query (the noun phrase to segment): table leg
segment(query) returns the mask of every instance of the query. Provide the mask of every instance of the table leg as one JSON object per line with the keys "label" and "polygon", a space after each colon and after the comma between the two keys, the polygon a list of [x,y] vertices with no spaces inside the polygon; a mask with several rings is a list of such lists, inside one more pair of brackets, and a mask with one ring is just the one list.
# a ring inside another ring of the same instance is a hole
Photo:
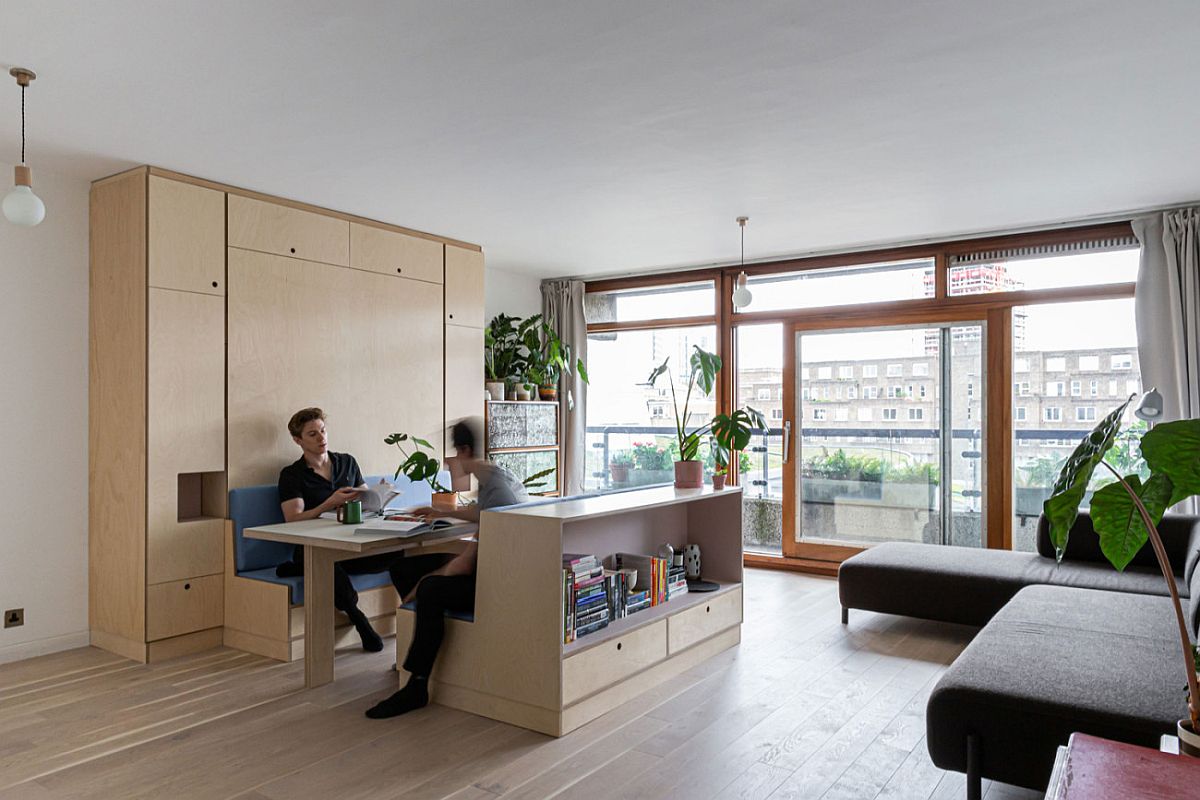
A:
{"label": "table leg", "polygon": [[307,688],[312,688],[332,682],[334,675],[334,624],[333,569],[335,560],[327,549],[305,545],[305,583],[304,587],[305,631],[305,683]]}

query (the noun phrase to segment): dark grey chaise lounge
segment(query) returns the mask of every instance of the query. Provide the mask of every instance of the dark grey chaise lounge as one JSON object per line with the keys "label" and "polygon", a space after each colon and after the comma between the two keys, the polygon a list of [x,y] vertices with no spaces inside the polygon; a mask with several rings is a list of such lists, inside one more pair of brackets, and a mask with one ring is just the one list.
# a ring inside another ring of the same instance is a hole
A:
{"label": "dark grey chaise lounge", "polygon": [[[922,545],[881,545],[844,562],[838,576],[843,609],[856,608],[985,626],[939,681],[930,697],[926,715],[928,748],[933,761],[938,767],[968,773],[968,797],[978,797],[981,777],[1035,789],[1046,787],[1056,750],[1074,730],[1151,747],[1186,714],[1182,653],[1166,587],[1148,545],[1123,574],[1113,569],[1100,553],[1089,516],[1082,514],[1073,529],[1065,561],[1055,566],[1044,519],[1039,528],[1037,555]],[[1171,514],[1160,526],[1194,637],[1200,619],[1200,518]]]}

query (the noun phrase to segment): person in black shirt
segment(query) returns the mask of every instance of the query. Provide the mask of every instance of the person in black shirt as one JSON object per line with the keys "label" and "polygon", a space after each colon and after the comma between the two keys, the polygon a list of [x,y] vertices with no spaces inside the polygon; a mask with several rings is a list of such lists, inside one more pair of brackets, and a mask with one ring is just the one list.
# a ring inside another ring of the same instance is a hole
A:
{"label": "person in black shirt", "polygon": [[[350,500],[357,499],[366,485],[355,458],[350,454],[329,452],[324,412],[318,408],[306,408],[294,414],[287,426],[293,439],[303,452],[301,458],[281,470],[278,485],[281,508],[286,522],[318,518],[323,513],[335,510]],[[334,603],[336,608],[346,614],[354,625],[361,639],[363,650],[374,652],[382,650],[384,643],[358,605],[358,596],[350,581],[351,574],[367,574],[389,571],[398,558],[398,554],[380,554],[337,562],[334,566]],[[276,573],[281,576],[303,575],[303,547],[297,546],[292,560],[279,566]]]}

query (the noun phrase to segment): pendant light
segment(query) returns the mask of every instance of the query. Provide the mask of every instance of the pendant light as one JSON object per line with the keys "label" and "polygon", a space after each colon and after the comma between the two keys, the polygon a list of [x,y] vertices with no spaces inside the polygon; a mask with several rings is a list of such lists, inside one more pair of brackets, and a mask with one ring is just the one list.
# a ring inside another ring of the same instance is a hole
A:
{"label": "pendant light", "polygon": [[45,207],[43,201],[32,191],[31,170],[25,163],[25,89],[36,76],[33,71],[15,66],[9,72],[16,80],[21,89],[21,163],[15,167],[15,186],[0,205],[4,216],[12,223],[28,227],[37,226],[45,217]]}
{"label": "pendant light", "polygon": [[[747,307],[752,301],[753,297],[747,286],[747,275],[743,268],[736,280],[735,288],[732,294],[732,301],[735,308],[740,309]],[[744,268],[744,239],[745,227],[749,218],[745,216],[738,216],[736,220],[741,230],[741,264]]]}

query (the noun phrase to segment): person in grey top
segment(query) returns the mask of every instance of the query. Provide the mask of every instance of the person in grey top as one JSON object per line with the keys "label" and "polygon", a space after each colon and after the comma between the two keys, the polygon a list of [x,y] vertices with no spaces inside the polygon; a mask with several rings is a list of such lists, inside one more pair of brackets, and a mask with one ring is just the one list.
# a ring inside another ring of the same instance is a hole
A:
{"label": "person in grey top", "polygon": [[[416,620],[412,641],[403,665],[410,677],[406,686],[366,711],[366,716],[372,718],[388,718],[424,707],[428,702],[428,680],[444,635],[444,612],[449,611],[473,612],[475,595],[475,576],[478,545],[472,542],[457,556],[415,581],[405,580],[398,588],[405,602],[416,599]],[[415,509],[408,513],[425,518],[450,517],[478,522],[482,511],[528,501],[527,489],[510,472],[477,456],[478,435],[476,425],[459,421],[451,431],[456,457],[451,473],[473,475],[478,483],[478,504],[448,512],[441,512],[430,507]]]}

